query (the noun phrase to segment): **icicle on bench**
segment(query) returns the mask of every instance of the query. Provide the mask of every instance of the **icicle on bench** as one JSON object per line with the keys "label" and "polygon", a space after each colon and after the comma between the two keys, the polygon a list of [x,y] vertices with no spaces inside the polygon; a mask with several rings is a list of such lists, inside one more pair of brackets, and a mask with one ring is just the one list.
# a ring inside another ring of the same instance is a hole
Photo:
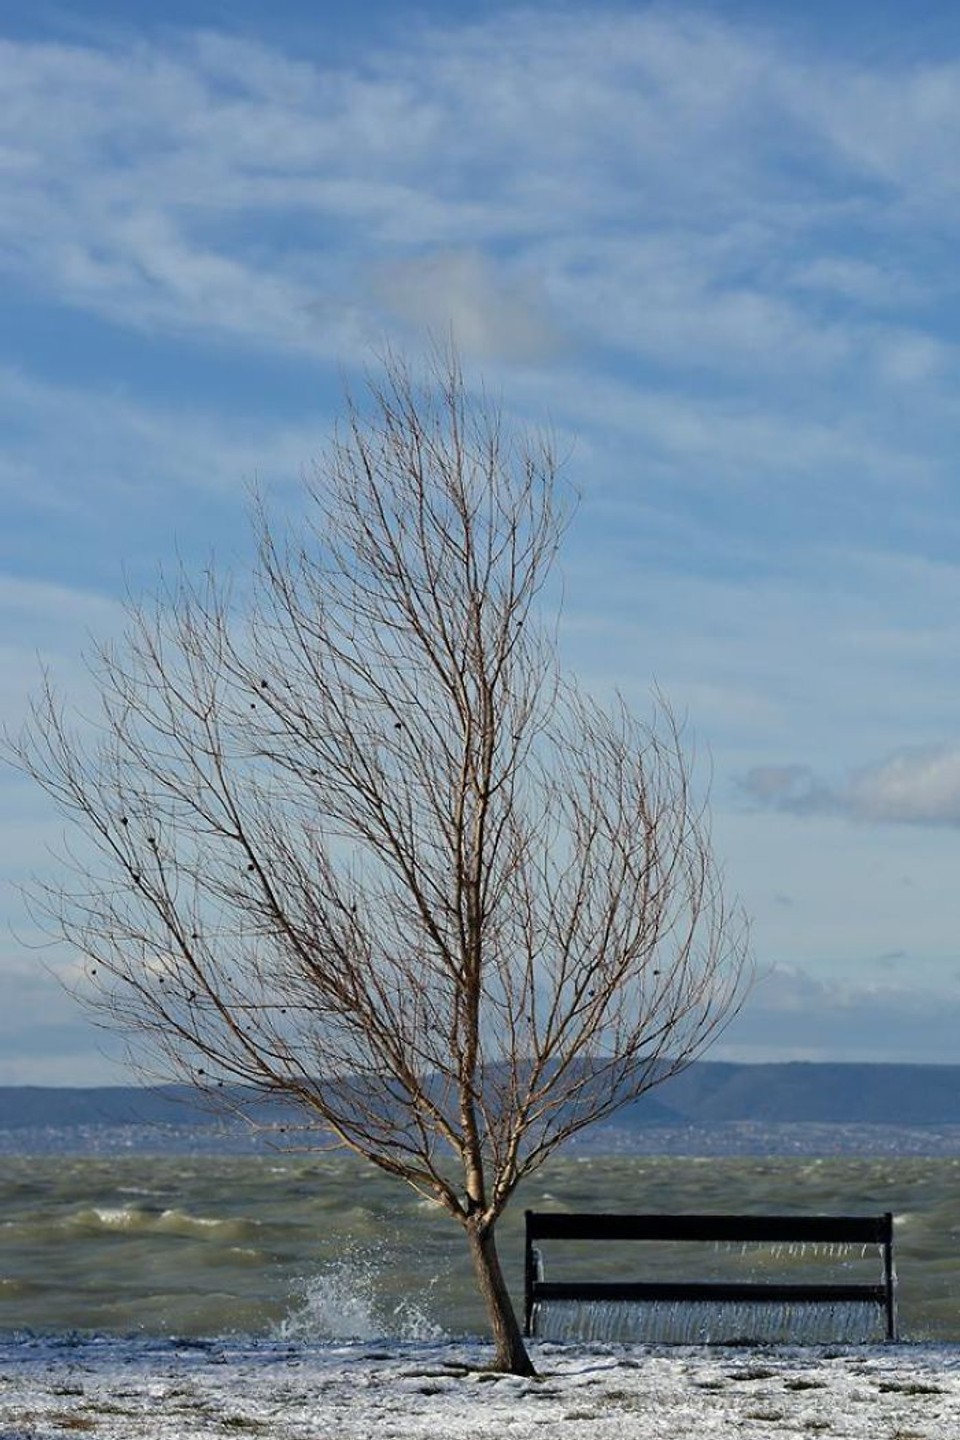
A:
{"label": "icicle on bench", "polygon": [[[682,1343],[746,1343],[775,1339],[791,1341],[897,1339],[892,1215],[858,1216],[708,1215],[567,1213],[526,1211],[524,1334],[544,1337]],[[635,1280],[546,1280],[539,1241],[639,1241],[712,1243],[730,1269],[737,1246],[740,1270],[749,1255],[803,1266],[809,1257],[822,1270],[824,1261],[861,1262],[874,1246],[883,1259],[880,1283],[851,1283],[837,1279],[796,1282],[758,1278],[687,1281]],[[541,1322],[565,1311],[568,1324],[554,1337]],[[877,1334],[864,1337],[862,1329],[871,1327]],[[628,1307],[634,1318],[631,1324],[624,1319]]]}

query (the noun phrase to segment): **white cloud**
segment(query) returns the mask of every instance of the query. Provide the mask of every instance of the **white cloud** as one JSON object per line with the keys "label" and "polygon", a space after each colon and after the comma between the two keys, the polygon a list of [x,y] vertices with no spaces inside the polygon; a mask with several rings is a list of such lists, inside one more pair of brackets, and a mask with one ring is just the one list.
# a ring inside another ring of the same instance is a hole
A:
{"label": "white cloud", "polygon": [[838,296],[849,302],[885,309],[892,309],[928,300],[932,293],[929,283],[912,271],[901,265],[882,264],[859,256],[838,256],[827,253],[800,264],[786,277],[790,286]]}
{"label": "white cloud", "polygon": [[[266,485],[295,480],[328,437],[328,417],[318,410],[315,422],[286,423],[260,413],[247,416],[240,411],[218,415],[203,408],[149,401],[116,390],[46,381],[0,365],[0,413],[5,429],[4,451],[0,458],[0,491],[31,504],[88,515],[96,504],[121,495],[131,507],[154,491],[169,499],[177,489],[238,497],[256,476]],[[172,535],[176,516],[170,513]]]}
{"label": "white cloud", "polygon": [[49,967],[48,953],[36,948],[28,949],[12,944],[0,956],[0,971],[4,978],[4,1003],[0,1011],[0,1085],[82,1085],[131,1083],[130,1070],[122,1064],[123,1046],[87,1015]]}
{"label": "white cloud", "polygon": [[956,1064],[956,1036],[960,1022],[960,993],[955,989],[922,987],[905,979],[834,980],[817,977],[801,967],[776,967],[759,983],[742,1010],[711,1053],[711,1058],[760,1063],[772,1061],[846,1061]]}
{"label": "white cloud", "polygon": [[[960,652],[960,569],[948,563],[921,562],[893,554],[823,546],[813,556],[784,550],[771,560],[763,528],[752,535],[742,523],[730,544],[709,522],[675,524],[656,511],[659,489],[611,488],[586,495],[579,519],[587,542],[566,560],[567,588],[563,634],[567,655],[589,684],[603,690],[618,685],[632,695],[645,694],[653,677],[711,744],[724,778],[760,767],[859,768],[865,755],[882,755],[956,721],[955,681],[945,657]],[[774,502],[759,486],[751,494],[761,508]],[[596,555],[603,555],[603,584],[597,585]],[[808,799],[802,786],[793,799]]]}
{"label": "white cloud", "polygon": [[818,777],[805,765],[757,766],[748,771],[741,781],[744,792],[757,802],[796,815],[834,814],[862,822],[943,826],[960,826],[960,744],[905,748],[881,761],[856,770],[834,785]]}
{"label": "white cloud", "polygon": [[[889,65],[872,70],[861,64],[827,65],[788,77],[791,94],[784,99],[810,124],[819,128],[832,153],[868,179],[885,182],[890,188],[888,200],[898,191],[914,205],[924,200],[955,205],[960,196],[954,159],[960,138],[960,66],[952,59],[944,63],[907,64],[899,68]],[[902,223],[910,223],[909,213],[903,213]]]}
{"label": "white cloud", "polygon": [[875,360],[879,378],[893,387],[917,386],[936,378],[955,363],[955,357],[951,348],[938,340],[916,332],[878,331],[875,340]]}
{"label": "white cloud", "polygon": [[372,290],[392,314],[419,332],[441,339],[451,336],[461,354],[481,360],[534,361],[554,356],[564,345],[556,325],[551,321],[541,287],[533,276],[505,274],[479,252],[470,250],[441,251],[412,259],[388,262],[374,268]]}
{"label": "white cloud", "polygon": [[878,764],[867,767],[852,776],[842,796],[845,810],[856,818],[877,822],[947,825],[960,825],[960,745],[944,745],[933,747],[919,747],[900,752]]}
{"label": "white cloud", "polygon": [[[4,94],[1,230],[8,270],[41,292],[130,325],[328,354],[352,348],[363,287],[354,270],[396,265],[394,289],[400,307],[435,316],[423,270],[430,271],[467,332],[490,346],[519,284],[524,299],[514,323],[521,352],[540,352],[546,304],[531,304],[530,278],[603,343],[636,345],[675,363],[831,366],[856,363],[873,339],[812,311],[779,283],[790,271],[858,291],[877,295],[876,266],[836,249],[851,199],[835,192],[838,169],[857,186],[865,169],[910,190],[915,160],[936,145],[952,162],[939,174],[938,200],[952,216],[960,196],[953,182],[951,71],[877,73],[794,54],[772,34],[735,29],[703,15],[599,12],[539,16],[501,14],[491,24],[412,30],[406,45],[386,53],[373,48],[354,69],[286,56],[264,44],[205,33],[106,49],[8,42],[0,47]],[[857,194],[856,227],[869,233],[887,224],[891,204],[868,188]],[[520,263],[493,281],[477,249],[511,247]],[[782,185],[780,166],[805,163],[804,205]],[[832,216],[830,250],[818,256],[823,221]],[[314,301],[325,307],[326,330],[312,323]],[[485,296],[502,315],[483,316]],[[263,243],[260,225],[278,237]]]}

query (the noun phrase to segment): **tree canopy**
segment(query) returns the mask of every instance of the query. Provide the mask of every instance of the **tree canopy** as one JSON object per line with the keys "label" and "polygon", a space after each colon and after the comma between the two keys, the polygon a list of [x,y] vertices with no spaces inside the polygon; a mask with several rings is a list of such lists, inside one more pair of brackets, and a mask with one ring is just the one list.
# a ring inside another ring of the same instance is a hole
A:
{"label": "tree canopy", "polygon": [[503,1368],[530,1369],[495,1249],[495,1224],[520,1181],[568,1139],[691,1062],[740,1003],[746,970],[746,933],[738,908],[728,908],[679,733],[666,702],[655,700],[650,721],[590,696],[561,668],[544,590],[564,534],[568,510],[549,441],[508,429],[497,407],[470,392],[454,359],[438,362],[423,380],[390,358],[308,479],[303,522],[283,530],[258,508],[259,561],[243,604],[234,604],[228,576],[181,577],[153,602],[131,604],[125,639],[98,652],[95,669],[101,709],[95,728],[76,733],[50,685],[15,750],[85,840],[36,900],[87,960],[86,996],[170,1074],[213,1093],[240,1085],[295,1101],[310,1124],[436,1200],[465,1228]]}

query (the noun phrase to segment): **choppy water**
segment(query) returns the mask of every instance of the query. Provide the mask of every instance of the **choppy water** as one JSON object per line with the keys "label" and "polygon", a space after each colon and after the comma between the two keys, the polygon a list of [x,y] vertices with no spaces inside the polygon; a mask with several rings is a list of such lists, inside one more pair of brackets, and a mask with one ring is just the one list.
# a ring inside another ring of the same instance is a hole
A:
{"label": "choppy water", "polygon": [[[270,1154],[180,1156],[5,1156],[0,1184],[0,1330],[74,1330],[202,1337],[229,1333],[312,1338],[396,1336],[412,1339],[483,1332],[485,1319],[474,1295],[461,1236],[444,1214],[403,1186],[347,1157]],[[501,1226],[501,1246],[514,1293],[519,1299],[523,1208],[709,1211],[895,1213],[902,1336],[909,1340],[960,1341],[960,1158],[884,1157],[817,1158],[586,1156],[558,1160],[527,1184]],[[704,1278],[690,1265],[806,1265],[809,1255],[705,1257],[701,1247],[682,1278]],[[596,1277],[623,1275],[624,1252],[600,1243],[572,1261]],[[644,1273],[655,1279],[657,1260],[644,1245]],[[875,1255],[855,1262],[876,1267]]]}

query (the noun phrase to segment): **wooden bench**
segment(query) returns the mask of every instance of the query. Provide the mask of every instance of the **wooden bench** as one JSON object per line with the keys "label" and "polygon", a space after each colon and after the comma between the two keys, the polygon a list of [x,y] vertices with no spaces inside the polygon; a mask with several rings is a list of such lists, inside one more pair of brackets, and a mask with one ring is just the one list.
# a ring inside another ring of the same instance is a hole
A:
{"label": "wooden bench", "polygon": [[[880,1308],[887,1341],[896,1340],[896,1304],[892,1215],[856,1216],[786,1216],[782,1215],[566,1213],[526,1211],[524,1331],[527,1336],[534,1334],[540,1304],[551,1301],[726,1303],[800,1305],[868,1304]],[[702,1242],[718,1244],[768,1244],[772,1246],[878,1246],[883,1252],[883,1280],[876,1284],[831,1282],[785,1283],[754,1279],[739,1281],[672,1282],[625,1280],[581,1281],[545,1280],[538,1242],[550,1240]]]}

